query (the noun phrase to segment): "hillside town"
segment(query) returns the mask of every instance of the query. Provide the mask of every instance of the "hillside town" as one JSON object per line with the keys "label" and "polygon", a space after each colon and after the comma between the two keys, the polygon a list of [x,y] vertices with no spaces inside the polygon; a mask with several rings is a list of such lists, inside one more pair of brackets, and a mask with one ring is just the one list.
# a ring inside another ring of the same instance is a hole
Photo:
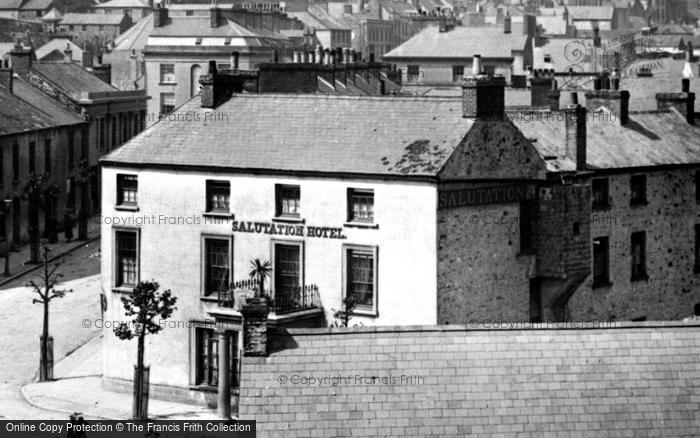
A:
{"label": "hillside town", "polygon": [[0,0],[0,195],[0,314],[8,326],[1,338],[0,419],[10,436],[29,436],[13,420],[52,421],[75,425],[133,420],[154,422],[156,429],[178,421],[225,421],[264,437],[414,436],[495,437],[700,436],[700,113],[695,97],[700,90],[700,2],[685,0],[123,0]]}

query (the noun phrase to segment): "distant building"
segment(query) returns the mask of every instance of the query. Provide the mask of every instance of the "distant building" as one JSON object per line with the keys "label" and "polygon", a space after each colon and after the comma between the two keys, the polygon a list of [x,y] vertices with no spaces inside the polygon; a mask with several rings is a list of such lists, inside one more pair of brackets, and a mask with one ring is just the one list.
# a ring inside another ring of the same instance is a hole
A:
{"label": "distant building", "polygon": [[149,36],[153,29],[153,14],[148,14],[145,18],[141,19],[125,32],[118,36],[114,41],[113,45],[109,45],[103,53],[103,60],[105,64],[111,65],[111,80],[113,85],[121,90],[145,89],[146,85],[144,52]]}
{"label": "distant building", "polygon": [[22,20],[38,20],[52,8],[53,4],[53,0],[0,0],[0,17]]}
{"label": "distant building", "polygon": [[289,16],[297,19],[303,23],[313,33],[317,43],[326,48],[351,47],[352,41],[352,33],[351,28],[341,21],[329,14],[322,6],[314,4],[309,4],[307,11],[293,12],[287,12]]}
{"label": "distant building", "polygon": [[206,70],[209,60],[216,60],[219,68],[228,69],[254,70],[259,63],[276,61],[292,61],[292,50],[303,46],[303,40],[288,37],[281,32],[288,30],[303,30],[304,24],[279,12],[248,11],[244,9],[229,9],[211,8],[206,15],[171,16],[167,7],[159,7],[153,13],[153,29],[148,38],[144,53],[147,92],[152,98],[149,102],[148,112],[150,123],[154,122],[162,115],[168,114],[199,92],[199,78]]}
{"label": "distant building", "polygon": [[125,15],[131,17],[132,21],[134,22],[138,21],[151,13],[153,8],[153,0],[110,0],[103,3],[96,4],[94,8],[95,14],[108,14],[120,16]]}
{"label": "distant building", "polygon": [[[30,85],[34,94],[38,93],[88,122],[85,132],[75,150],[75,163],[86,161],[91,171],[89,210],[94,211],[99,210],[99,174],[96,167],[99,157],[116,147],[143,130],[145,122],[147,97],[144,90],[128,91],[121,91],[110,85],[110,66],[99,63],[93,65],[91,57],[83,59],[90,63],[84,67],[80,64],[72,61],[70,55],[65,55],[65,60],[51,62],[37,61],[34,52],[31,48],[17,47],[11,51],[11,66],[14,73],[25,83]],[[76,202],[80,205],[80,197]]]}
{"label": "distant building", "polygon": [[38,61],[60,61],[69,60],[81,64],[85,61],[84,56],[93,56],[87,51],[85,51],[68,39],[62,38],[57,38],[51,40],[42,46],[35,49],[35,55]]}
{"label": "distant building", "polygon": [[515,75],[524,77],[527,66],[532,66],[532,50],[535,33],[535,17],[529,14],[521,32],[512,32],[511,22],[497,27],[433,26],[426,28],[403,44],[382,56],[382,60],[397,65],[403,73],[403,87],[422,86],[429,84],[447,84],[461,81],[465,71],[469,71],[472,66],[472,55],[480,54],[483,62],[482,68],[485,73],[500,74],[510,83]]}
{"label": "distant building", "polygon": [[17,246],[28,240],[29,206],[27,201],[21,199],[21,195],[29,180],[30,174],[39,175],[48,174],[47,186],[52,185],[55,189],[54,195],[46,198],[38,214],[40,231],[44,233],[52,228],[56,231],[62,229],[63,217],[67,208],[76,207],[75,188],[66,183],[70,178],[75,177],[80,157],[81,146],[86,140],[88,124],[80,115],[67,109],[51,98],[37,91],[22,78],[15,77],[11,69],[0,68],[0,194],[2,201],[0,208],[0,247],[4,251]]}
{"label": "distant building", "polygon": [[113,41],[116,37],[128,29],[133,23],[132,18],[127,15],[98,14],[90,13],[68,13],[63,15],[57,24],[57,31],[71,35],[74,43],[81,45],[85,42],[95,44],[99,46],[105,45],[109,42]]}

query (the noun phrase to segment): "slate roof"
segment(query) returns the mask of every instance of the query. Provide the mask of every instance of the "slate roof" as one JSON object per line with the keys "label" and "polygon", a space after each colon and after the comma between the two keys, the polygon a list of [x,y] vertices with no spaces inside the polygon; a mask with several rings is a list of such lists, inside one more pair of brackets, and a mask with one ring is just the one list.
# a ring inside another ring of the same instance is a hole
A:
{"label": "slate roof", "polygon": [[309,5],[307,12],[289,12],[287,15],[298,19],[303,22],[306,26],[317,29],[349,29],[349,27],[341,20],[335,18],[318,5]]}
{"label": "slate roof", "polygon": [[[226,121],[206,120],[208,111],[201,109],[199,96],[190,100],[168,118],[160,121],[104,158],[103,163],[146,165],[187,166],[266,171],[294,171],[363,174],[371,175],[429,177],[435,176],[472,126],[473,120],[462,118],[460,99],[443,98],[365,97],[326,95],[237,95],[216,109],[214,114],[227,113]],[[178,118],[178,114],[198,113],[199,117]]]}
{"label": "slate roof", "polygon": [[82,60],[82,56],[83,50],[71,41],[64,38],[57,38],[49,41],[45,44],[35,50],[36,59],[41,60],[54,51],[60,51],[62,55],[67,46],[70,47],[72,59],[75,60]]}
{"label": "slate roof", "polygon": [[32,70],[38,73],[67,94],[75,100],[79,100],[84,92],[93,92],[118,91],[115,87],[111,86],[78,65],[74,63],[54,62],[32,62]]}
{"label": "slate roof", "polygon": [[[624,75],[621,79],[621,88],[630,91],[630,108],[639,111],[656,109],[656,93],[681,92],[682,72],[686,62],[682,60],[675,60],[669,57],[656,59],[638,59],[628,67],[629,75]],[[696,111],[700,110],[697,96],[700,96],[700,76],[697,63],[690,63],[694,77],[690,79],[690,91],[696,93]],[[635,71],[642,66],[651,66],[653,77],[637,77]]]}
{"label": "slate roof", "polygon": [[382,59],[413,58],[470,58],[475,54],[481,54],[483,58],[511,58],[513,51],[523,51],[527,40],[527,35],[513,33],[509,34],[504,34],[502,26],[492,27],[473,27],[457,26],[447,32],[439,32],[438,26],[428,26],[409,40],[384,55]]}
{"label": "slate roof", "polygon": [[[700,163],[700,126],[689,125],[681,114],[674,110],[666,113],[648,112],[630,112],[628,124],[620,125],[618,120],[600,118],[595,120],[590,115],[587,124],[587,166],[592,169],[607,169]],[[510,115],[516,126],[529,138],[538,139],[533,144],[540,155],[545,159],[549,171],[574,171],[576,167],[574,161],[565,156],[565,127],[563,119],[555,118],[526,121],[516,115]],[[554,159],[546,159],[546,157],[557,157]]]}
{"label": "slate roof", "polygon": [[0,0],[0,9],[19,9],[21,5],[23,0]]}
{"label": "slate roof", "polygon": [[124,15],[114,14],[77,13],[66,13],[61,19],[59,23],[62,25],[119,25],[124,18]]}
{"label": "slate roof", "polygon": [[53,4],[53,0],[29,0],[21,6],[21,10],[45,10],[50,8]]}
{"label": "slate roof", "polygon": [[568,6],[569,17],[574,20],[612,20],[614,11],[614,6]]}
{"label": "slate roof", "polygon": [[222,19],[221,25],[215,28],[210,27],[210,19],[208,15],[206,16],[176,16],[170,17],[169,21],[164,26],[154,27],[150,35],[154,37],[233,37],[256,38],[271,38],[283,40],[286,38],[278,33],[262,31],[253,31],[238,23],[229,19]]}
{"label": "slate roof", "polygon": [[149,8],[148,3],[142,0],[109,0],[109,1],[96,5],[95,4],[95,8]]}
{"label": "slate roof", "polygon": [[16,77],[13,82],[13,93],[27,103],[32,105],[36,108],[40,109],[51,116],[57,125],[66,125],[84,122],[76,113],[71,111],[66,107],[38,90],[21,78]]}
{"label": "slate roof", "polygon": [[25,101],[12,93],[4,87],[0,86],[0,136],[48,128],[70,124],[82,123],[82,118],[65,123],[61,116],[54,115],[47,107],[37,107]]}

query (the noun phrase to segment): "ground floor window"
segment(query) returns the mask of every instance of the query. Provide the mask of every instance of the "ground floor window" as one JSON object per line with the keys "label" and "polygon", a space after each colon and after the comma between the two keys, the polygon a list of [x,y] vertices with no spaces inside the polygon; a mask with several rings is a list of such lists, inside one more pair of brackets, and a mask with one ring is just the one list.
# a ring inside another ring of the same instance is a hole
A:
{"label": "ground floor window", "polygon": [[377,309],[377,247],[348,245],[343,247],[344,281],[344,296],[353,298],[356,310],[366,312],[376,313]]}
{"label": "ground floor window", "polygon": [[[196,351],[195,374],[195,385],[218,386],[219,366],[218,356],[219,340],[219,335],[213,328],[195,328],[195,347]],[[238,367],[239,365],[238,332],[233,331],[228,335],[229,345],[228,344],[230,361],[229,366],[231,387],[238,387],[239,381]]]}

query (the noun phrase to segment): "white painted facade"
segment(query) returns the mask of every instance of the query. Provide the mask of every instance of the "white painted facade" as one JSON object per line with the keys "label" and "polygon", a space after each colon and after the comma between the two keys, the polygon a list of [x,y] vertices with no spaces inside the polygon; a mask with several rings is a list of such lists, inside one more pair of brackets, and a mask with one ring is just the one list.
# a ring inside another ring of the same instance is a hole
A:
{"label": "white painted facade", "polygon": [[[349,324],[376,325],[437,324],[437,276],[436,221],[437,191],[435,185],[425,182],[339,179],[335,177],[322,178],[206,173],[168,170],[120,169],[103,166],[102,229],[102,284],[108,303],[104,321],[122,320],[123,316],[120,300],[124,293],[114,288],[114,230],[119,227],[139,229],[139,280],[155,280],[178,296],[177,310],[170,320],[181,324],[205,320],[218,305],[216,300],[202,299],[203,283],[203,235],[229,237],[232,241],[232,280],[248,280],[251,259],[272,260],[272,240],[302,243],[302,283],[317,285],[322,306],[328,321],[332,322],[333,309],[340,309],[343,292],[343,245],[376,247],[376,316],[355,316]],[[232,231],[232,220],[271,223],[275,215],[275,184],[291,184],[300,186],[301,219],[306,222],[302,225],[339,228],[346,239],[275,235]],[[185,387],[191,384],[190,332],[184,328],[175,328],[147,338],[147,358],[151,366],[151,384]],[[129,348],[112,334],[112,327],[104,327],[104,376],[108,379],[132,379],[136,341],[131,341]],[[215,224],[205,215],[205,182],[212,179],[231,181],[230,209],[234,219]],[[362,228],[347,226],[347,188],[370,189],[374,191],[374,227]],[[117,187],[116,180],[119,173],[138,175],[138,211],[120,211],[115,208]],[[172,217],[188,223],[178,225],[168,224]]]}

